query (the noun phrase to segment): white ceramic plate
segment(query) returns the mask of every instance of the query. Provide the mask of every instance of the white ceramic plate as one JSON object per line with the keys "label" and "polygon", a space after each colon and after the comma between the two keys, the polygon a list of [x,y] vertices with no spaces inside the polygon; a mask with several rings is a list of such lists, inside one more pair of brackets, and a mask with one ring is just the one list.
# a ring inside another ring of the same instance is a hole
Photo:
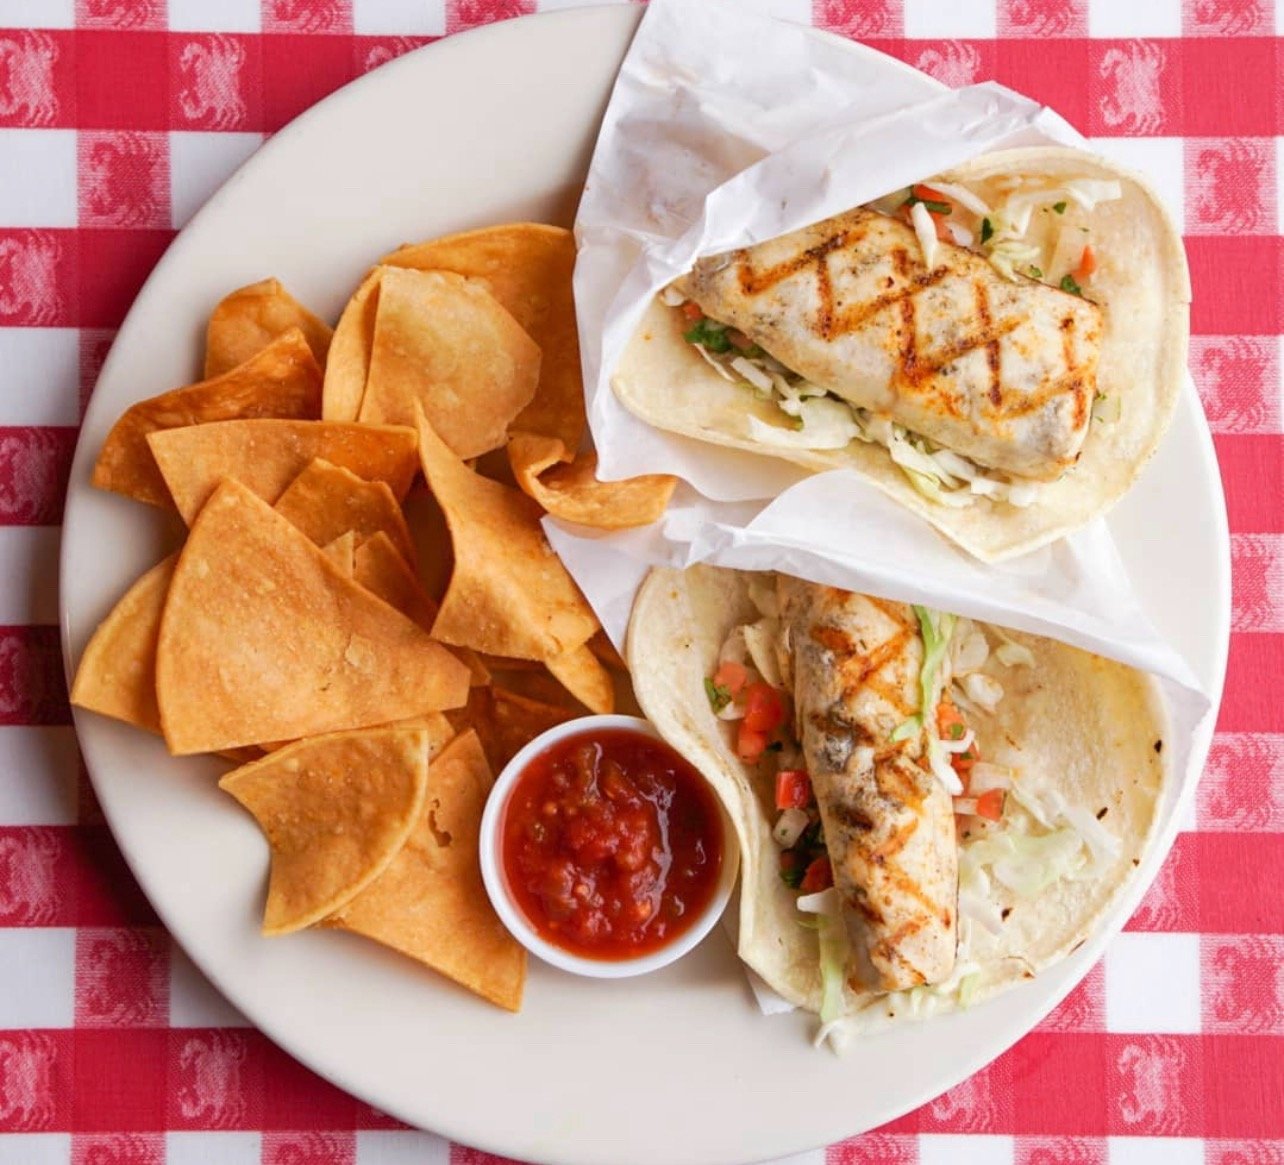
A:
{"label": "white ceramic plate", "polygon": [[[265,940],[257,932],[268,856],[255,824],[215,787],[216,764],[170,758],[157,740],[97,716],[77,714],[77,730],[95,787],[123,853],[164,922],[199,967],[267,1035],[335,1084],[410,1123],[520,1159],[598,1165],[620,1162],[741,1162],[788,1154],[876,1126],[949,1088],[1018,1040],[1080,979],[1137,902],[1167,850],[1193,782],[1167,804],[1161,840],[1103,931],[1061,967],[974,1011],[872,1037],[843,1059],[811,1049],[806,1018],[759,1016],[726,939],[716,932],[680,964],[642,980],[591,982],[533,965],[523,1013],[510,1017],[373,943],[329,931]],[[333,318],[369,262],[403,241],[525,217],[569,223],[609,88],[639,15],[636,7],[572,11],[497,25],[425,48],[353,83],[277,135],[217,195],[176,241],[150,278],[122,328],[88,410],[73,470],[65,521],[61,585],[65,649],[75,661],[92,629],[133,579],[161,556],[165,531],[153,511],[88,487],[91,464],[111,423],[131,402],[196,378],[205,316],[228,289],[274,274],[317,311]],[[1223,675],[1229,611],[1228,548],[1223,501],[1211,441],[1195,401],[1187,397],[1159,456],[1112,521],[1146,607],[1214,692]]]}

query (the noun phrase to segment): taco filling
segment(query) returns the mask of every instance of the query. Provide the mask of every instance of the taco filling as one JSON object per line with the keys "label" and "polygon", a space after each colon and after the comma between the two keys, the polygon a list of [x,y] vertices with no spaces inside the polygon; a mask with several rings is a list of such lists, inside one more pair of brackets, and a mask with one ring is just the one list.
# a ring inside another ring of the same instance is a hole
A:
{"label": "taco filling", "polygon": [[838,450],[855,441],[881,445],[917,491],[935,503],[957,507],[981,497],[1025,507],[1035,499],[1039,483],[1057,480],[1077,462],[1095,412],[1103,418],[1108,402],[1098,400],[1096,377],[1102,334],[1102,311],[1090,296],[1098,259],[1089,233],[1075,214],[1059,230],[1030,233],[1035,213],[1064,220],[1071,205],[1086,210],[1123,196],[1119,182],[1079,178],[1058,185],[1014,186],[996,207],[962,184],[919,185],[799,231],[743,250],[706,257],[662,294],[665,303],[682,314],[683,337],[721,374],[779,409],[779,424],[749,416],[750,436],[767,447]]}

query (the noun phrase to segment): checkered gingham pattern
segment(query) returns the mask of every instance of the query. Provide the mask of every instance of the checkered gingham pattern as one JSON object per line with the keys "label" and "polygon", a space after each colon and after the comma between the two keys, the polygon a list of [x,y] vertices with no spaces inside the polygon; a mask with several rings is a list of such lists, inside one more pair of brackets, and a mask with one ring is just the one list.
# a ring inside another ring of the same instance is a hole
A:
{"label": "checkered gingham pattern", "polygon": [[[67,473],[83,407],[117,326],[147,273],[188,217],[266,136],[333,89],[409,49],[460,29],[566,2],[529,0],[0,0],[0,1130],[0,1163],[155,1164],[494,1162],[489,1156],[409,1129],[321,1081],[246,1025],[174,947],[130,878],[98,811],[76,750],[59,655],[55,566]],[[835,1165],[1103,1165],[1284,1165],[1284,704],[1275,685],[1284,683],[1284,424],[1281,401],[1284,217],[1278,178],[1284,161],[1284,3],[1249,0],[773,0],[777,13],[861,39],[953,85],[993,77],[1058,109],[1104,153],[1149,173],[1183,225],[1195,286],[1191,362],[1216,438],[1229,504],[1235,575],[1234,631],[1225,703],[1196,808],[1152,892],[1099,966],[1052,1016],[1004,1057],[929,1105],[880,1130],[797,1160]]]}

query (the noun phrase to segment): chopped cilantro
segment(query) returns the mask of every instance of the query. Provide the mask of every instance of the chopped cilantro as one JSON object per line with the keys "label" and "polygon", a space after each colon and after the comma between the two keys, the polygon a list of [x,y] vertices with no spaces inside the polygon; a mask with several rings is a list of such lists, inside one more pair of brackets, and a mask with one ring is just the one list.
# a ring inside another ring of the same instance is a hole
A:
{"label": "chopped cilantro", "polygon": [[726,333],[726,327],[706,318],[699,321],[689,330],[684,333],[684,340],[690,343],[698,344],[714,353],[726,353],[733,347]]}
{"label": "chopped cilantro", "polygon": [[706,678],[704,682],[705,690],[711,707],[715,714],[726,708],[731,701],[731,693],[726,686],[715,684],[711,678]]}
{"label": "chopped cilantro", "polygon": [[1029,268],[1029,273],[1032,278],[1038,279],[1042,279],[1043,275],[1042,269],[1036,266],[1032,265]]}
{"label": "chopped cilantro", "polygon": [[982,244],[986,243],[993,236],[994,232],[990,219],[987,217],[982,220],[980,235],[980,240]]}
{"label": "chopped cilantro", "polygon": [[784,883],[792,889],[798,889],[801,885],[806,870],[801,865],[788,868],[782,868],[779,875]]}
{"label": "chopped cilantro", "polygon": [[965,734],[965,729],[963,724],[957,722],[950,725],[950,735],[951,739],[956,740],[962,739]]}
{"label": "chopped cilantro", "polygon": [[930,213],[948,215],[953,211],[950,203],[943,201],[919,198],[915,195],[911,194],[902,205],[906,207],[910,207],[917,203],[922,203]]}
{"label": "chopped cilantro", "polygon": [[1053,205],[1053,210],[1059,215],[1064,214],[1067,207],[1067,202],[1063,201],[1059,201]]}
{"label": "chopped cilantro", "polygon": [[1071,274],[1065,274],[1060,281],[1060,289],[1071,294],[1082,297],[1082,290]]}

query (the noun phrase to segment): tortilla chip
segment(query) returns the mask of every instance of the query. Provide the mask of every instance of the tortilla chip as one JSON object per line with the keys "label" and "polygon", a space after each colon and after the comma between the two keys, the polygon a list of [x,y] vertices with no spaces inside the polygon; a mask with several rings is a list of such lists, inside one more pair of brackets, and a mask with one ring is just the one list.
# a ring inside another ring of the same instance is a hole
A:
{"label": "tortilla chip", "polygon": [[348,530],[322,547],[322,552],[346,578],[354,578],[355,569],[356,535],[352,530]]}
{"label": "tortilla chip", "polygon": [[484,280],[490,291],[541,349],[543,356],[536,396],[516,418],[513,428],[560,439],[568,449],[578,449],[585,426],[584,400],[572,282],[576,251],[571,231],[545,224],[515,223],[481,229],[403,247],[381,261],[389,266],[448,271],[467,277]]}
{"label": "tortilla chip", "polygon": [[420,484],[413,487],[403,503],[403,510],[415,544],[417,573],[420,581],[428,595],[438,604],[444,597],[454,566],[453,546],[445,516],[438,502],[426,485]]}
{"label": "tortilla chip", "polygon": [[645,475],[618,481],[602,482],[595,477],[597,458],[594,452],[582,452],[573,458],[560,440],[529,433],[512,433],[508,445],[508,455],[518,486],[552,515],[570,522],[607,529],[622,529],[651,524],[663,515],[678,480],[670,475]]}
{"label": "tortilla chip", "polygon": [[207,324],[204,378],[215,377],[248,360],[290,329],[296,328],[301,331],[319,366],[324,366],[332,334],[331,328],[292,297],[277,279],[270,278],[229,293],[215,308]]}
{"label": "tortilla chip", "polygon": [[180,513],[189,526],[222,479],[235,479],[269,504],[275,503],[290,484],[312,461],[320,458],[347,469],[368,481],[385,481],[399,500],[406,493],[417,469],[414,431],[408,428],[318,421],[234,420],[157,432],[148,435],[148,443]]}
{"label": "tortilla chip", "polygon": [[326,420],[354,422],[358,416],[367,381],[379,298],[379,287],[383,269],[376,267],[365,278],[345,307],[333,335],[325,368],[321,416]]}
{"label": "tortilla chip", "polygon": [[380,532],[386,534],[399,554],[408,562],[414,561],[413,543],[398,501],[384,481],[367,481],[348,470],[320,458],[310,463],[294,480],[276,502],[274,508],[319,546],[324,546],[346,531],[352,531],[362,542]]}
{"label": "tortilla chip", "polygon": [[425,812],[428,771],[428,737],[421,728],[382,728],[358,732],[341,732],[300,741],[224,776],[218,783],[255,817],[271,848],[271,866],[262,931],[266,935],[285,934],[314,924],[349,902],[388,868]]}
{"label": "tortilla chip", "polygon": [[548,544],[539,525],[540,508],[524,495],[472,473],[449,449],[421,414],[419,418],[420,453],[426,478],[446,516],[454,549],[455,568],[433,629],[436,639],[499,655],[543,659],[559,655],[583,644],[598,627],[597,620],[562,563]]}
{"label": "tortilla chip", "polygon": [[546,661],[547,668],[569,692],[592,712],[600,714],[608,714],[614,711],[615,701],[614,685],[609,674],[587,645],[583,645]]}
{"label": "tortilla chip", "polygon": [[[424,730],[428,735],[430,761],[456,734],[456,730],[444,714],[433,712],[374,726],[378,728],[416,728]],[[255,759],[257,755],[274,752],[298,742],[293,740],[281,740],[270,742],[263,742],[258,745],[238,750],[222,750],[219,754],[231,757],[239,753],[252,754],[246,759]]]}
{"label": "tortilla chip", "polygon": [[428,768],[426,808],[421,810],[407,842],[379,878],[325,921],[326,925],[362,934],[420,961],[491,1002],[514,1012],[520,1008],[526,968],[526,953],[495,914],[482,881],[478,854],[481,817],[493,777],[475,733],[468,733],[454,740]]}
{"label": "tortilla chip", "polygon": [[549,671],[545,665],[541,664],[533,669],[510,669],[491,667],[492,684],[524,698],[552,707],[561,708],[576,716],[585,715],[588,710]]}
{"label": "tortilla chip", "polygon": [[246,362],[218,377],[168,392],[133,405],[116,421],[105,441],[94,468],[91,484],[156,506],[170,507],[174,503],[146,439],[153,432],[233,419],[274,418],[310,420],[320,415],[321,372],[301,331],[291,329]]}
{"label": "tortilla chip", "polygon": [[72,704],[115,718],[157,734],[162,731],[156,697],[156,649],[162,613],[178,556],[174,553],[140,576],[93,633],[81,658],[70,695]]}
{"label": "tortilla chip", "polygon": [[469,676],[464,665],[414,623],[340,573],[306,537],[238,482],[224,481],[202,511],[179,558],[161,623],[157,655],[157,692],[162,726],[172,753],[179,755],[371,726],[465,704]]}
{"label": "tortilla chip", "polygon": [[500,687],[473,688],[465,708],[451,711],[446,714],[453,726],[462,733],[472,728],[477,734],[493,771],[499,773],[525,745],[550,728],[575,718],[578,713],[566,707],[534,700]]}
{"label": "tortilla chip", "polygon": [[507,311],[482,286],[451,273],[388,268],[382,277],[369,373],[358,419],[366,423],[413,424],[419,406],[447,445],[461,458],[472,458],[503,445],[510,422],[535,395],[541,351]]}

